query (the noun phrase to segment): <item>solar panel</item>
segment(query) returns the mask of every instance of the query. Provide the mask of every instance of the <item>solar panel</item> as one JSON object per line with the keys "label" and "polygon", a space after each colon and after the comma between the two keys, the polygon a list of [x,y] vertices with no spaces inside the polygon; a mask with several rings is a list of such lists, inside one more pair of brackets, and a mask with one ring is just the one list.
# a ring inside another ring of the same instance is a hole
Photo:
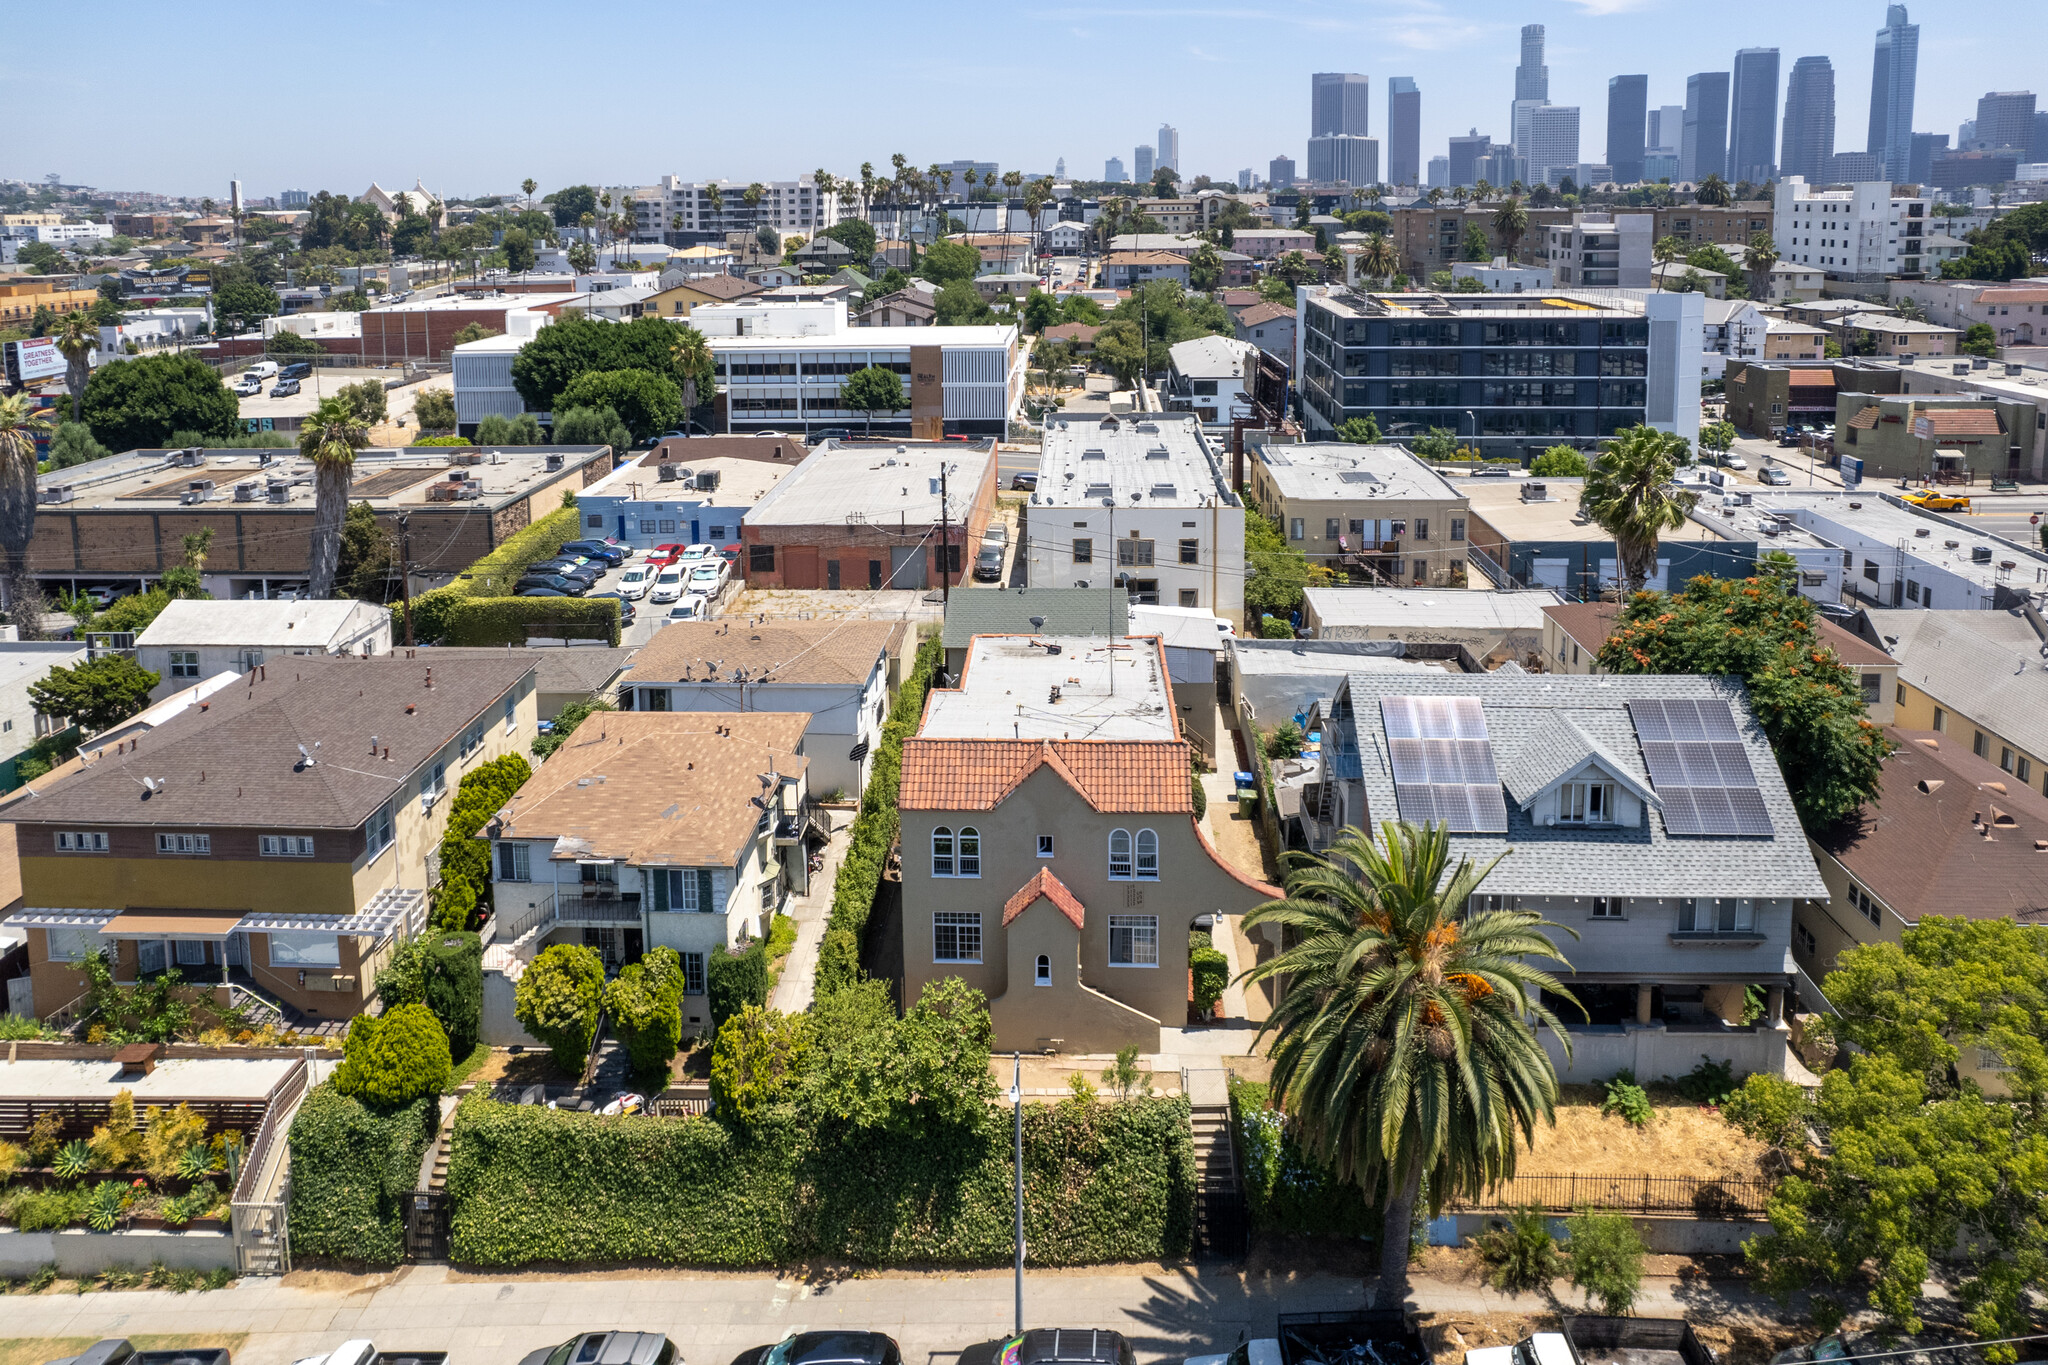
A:
{"label": "solar panel", "polygon": [[1480,703],[1475,697],[1382,697],[1381,710],[1394,776],[1397,802],[1402,818],[1415,823],[1438,822],[1459,833],[1506,833],[1505,805]]}
{"label": "solar panel", "polygon": [[1775,833],[1731,710],[1725,700],[1630,700],[1628,708],[1651,781],[1663,804],[1663,819],[1667,834],[1767,836]]}

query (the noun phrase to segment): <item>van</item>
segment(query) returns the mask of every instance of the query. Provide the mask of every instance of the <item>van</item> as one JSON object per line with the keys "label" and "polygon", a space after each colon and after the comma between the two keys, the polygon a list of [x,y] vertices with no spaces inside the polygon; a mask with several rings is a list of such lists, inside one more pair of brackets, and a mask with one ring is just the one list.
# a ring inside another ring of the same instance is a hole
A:
{"label": "van", "polygon": [[307,360],[285,364],[279,372],[279,377],[286,379],[303,379],[311,376],[312,370],[312,364]]}
{"label": "van", "polygon": [[254,377],[260,379],[269,379],[275,377],[279,372],[279,367],[276,362],[266,360],[253,363],[242,372],[244,376]]}

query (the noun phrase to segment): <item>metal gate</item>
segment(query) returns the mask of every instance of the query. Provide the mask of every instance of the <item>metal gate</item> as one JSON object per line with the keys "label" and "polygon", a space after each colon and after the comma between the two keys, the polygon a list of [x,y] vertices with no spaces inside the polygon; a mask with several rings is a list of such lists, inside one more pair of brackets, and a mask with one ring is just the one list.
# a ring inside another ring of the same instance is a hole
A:
{"label": "metal gate", "polygon": [[286,1203],[281,1201],[266,1203],[232,1203],[231,1208],[231,1225],[236,1251],[239,1274],[244,1275],[280,1275],[290,1270],[287,1228]]}
{"label": "metal gate", "polygon": [[443,1261],[447,1259],[450,1235],[450,1206],[446,1190],[414,1191],[406,1205],[406,1256],[414,1261]]}
{"label": "metal gate", "polygon": [[922,589],[926,587],[926,558],[922,544],[907,546],[890,546],[890,576],[888,586],[894,589]]}

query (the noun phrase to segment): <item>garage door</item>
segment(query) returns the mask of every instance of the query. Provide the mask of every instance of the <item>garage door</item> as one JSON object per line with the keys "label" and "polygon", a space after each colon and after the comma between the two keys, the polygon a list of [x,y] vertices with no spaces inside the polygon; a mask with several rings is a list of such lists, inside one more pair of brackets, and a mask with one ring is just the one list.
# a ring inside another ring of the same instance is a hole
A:
{"label": "garage door", "polygon": [[1531,577],[1535,586],[1547,587],[1563,590],[1567,586],[1570,561],[1565,558],[1535,558],[1531,564]]}
{"label": "garage door", "polygon": [[821,586],[819,574],[819,549],[815,546],[788,546],[784,550],[783,586],[797,589],[814,589]]}
{"label": "garage door", "polygon": [[926,555],[922,545],[890,547],[891,572],[888,587],[900,589],[923,589],[926,585]]}

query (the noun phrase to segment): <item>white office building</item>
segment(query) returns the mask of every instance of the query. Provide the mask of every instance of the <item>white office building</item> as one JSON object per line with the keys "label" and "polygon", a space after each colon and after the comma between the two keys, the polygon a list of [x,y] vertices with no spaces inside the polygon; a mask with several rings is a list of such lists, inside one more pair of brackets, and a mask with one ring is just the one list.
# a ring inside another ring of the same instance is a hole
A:
{"label": "white office building", "polygon": [[1816,189],[1799,176],[1789,176],[1777,183],[1772,237],[1785,262],[1822,268],[1829,277],[1872,282],[1900,274],[1917,274],[1931,268],[1928,251],[1931,226],[1929,199],[1895,195],[1890,181],[1864,181],[1845,189]]}
{"label": "white office building", "polygon": [[[758,204],[749,205],[745,197],[751,182],[687,182],[669,174],[654,186],[633,191],[630,210],[635,220],[635,241],[681,245],[681,235],[697,239],[732,232],[750,232],[764,225],[784,234],[812,235],[858,213],[858,204],[850,198],[843,203],[837,191],[818,191],[812,176],[762,183],[763,193]],[[715,206],[710,192],[716,188],[718,198]]]}
{"label": "white office building", "polygon": [[1029,580],[1031,587],[1126,587],[1131,604],[1204,608],[1242,627],[1245,566],[1243,503],[1232,490],[1222,454],[1202,433],[1199,418],[1191,414],[1147,414],[1121,417],[1054,419],[1045,431],[1037,487],[1025,512],[1023,536],[1029,551]]}

